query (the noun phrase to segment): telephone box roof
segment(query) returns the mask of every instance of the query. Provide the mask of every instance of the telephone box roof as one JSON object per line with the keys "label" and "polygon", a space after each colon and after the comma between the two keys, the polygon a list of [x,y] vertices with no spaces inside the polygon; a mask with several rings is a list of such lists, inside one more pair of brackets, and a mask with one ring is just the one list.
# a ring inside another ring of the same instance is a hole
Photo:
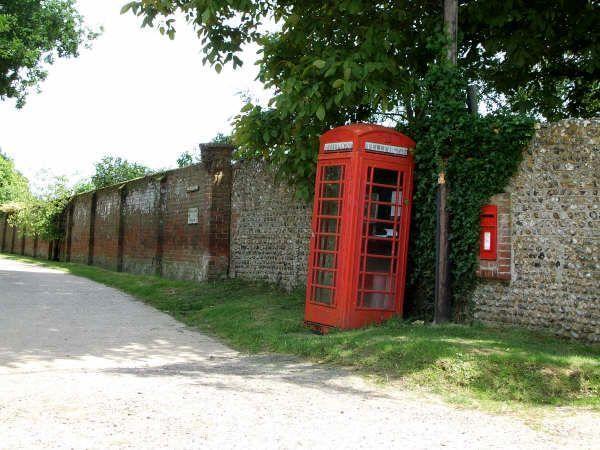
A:
{"label": "telephone box roof", "polygon": [[393,134],[404,139],[408,139],[414,148],[415,143],[411,138],[403,134],[392,128],[374,124],[362,123],[354,123],[352,124],[340,126],[327,131],[321,135],[321,141],[326,140],[342,133],[344,134],[348,133],[353,135],[356,137],[375,132],[383,132],[389,134]]}

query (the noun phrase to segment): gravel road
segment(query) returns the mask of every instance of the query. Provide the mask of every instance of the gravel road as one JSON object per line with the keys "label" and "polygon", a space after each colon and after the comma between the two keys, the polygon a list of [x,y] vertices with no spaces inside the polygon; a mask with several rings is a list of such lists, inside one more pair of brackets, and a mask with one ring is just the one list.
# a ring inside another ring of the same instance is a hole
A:
{"label": "gravel road", "polygon": [[311,448],[482,448],[491,449],[592,448],[600,442],[598,415],[567,414],[535,431],[516,418],[454,408],[434,399],[396,389],[379,387],[346,371],[305,363],[289,357],[243,355],[199,332],[190,329],[166,315],[114,289],[53,270],[0,258],[0,449],[39,448]]}

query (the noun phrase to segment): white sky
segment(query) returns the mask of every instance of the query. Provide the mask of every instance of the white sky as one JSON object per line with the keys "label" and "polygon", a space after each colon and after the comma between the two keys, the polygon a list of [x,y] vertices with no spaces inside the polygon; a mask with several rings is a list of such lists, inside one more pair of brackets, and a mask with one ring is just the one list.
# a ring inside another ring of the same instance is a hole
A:
{"label": "white sky", "polygon": [[171,41],[154,29],[140,29],[141,20],[129,13],[121,17],[119,11],[126,0],[78,0],[79,9],[91,27],[104,26],[104,32],[93,44],[91,50],[83,50],[77,59],[57,60],[49,69],[49,76],[41,86],[42,93],[31,92],[22,110],[15,109],[14,101],[0,101],[0,148],[15,160],[17,168],[35,184],[40,170],[47,170],[56,175],[68,175],[73,180],[92,174],[94,162],[105,154],[112,154],[156,168],[174,167],[179,154],[213,138],[218,132],[229,133],[230,119],[238,113],[242,103],[238,93],[244,91],[263,100],[268,96],[256,80],[255,51],[249,50],[243,55],[244,67],[235,71],[228,67],[218,74],[211,68],[203,65],[200,41],[190,27],[179,21],[175,40]]}

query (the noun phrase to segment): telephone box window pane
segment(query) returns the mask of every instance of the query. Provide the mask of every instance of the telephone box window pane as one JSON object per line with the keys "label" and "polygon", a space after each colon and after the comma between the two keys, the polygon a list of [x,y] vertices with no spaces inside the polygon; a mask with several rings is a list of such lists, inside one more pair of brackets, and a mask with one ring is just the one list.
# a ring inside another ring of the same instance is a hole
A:
{"label": "telephone box window pane", "polygon": [[369,240],[367,244],[367,253],[369,254],[391,256],[392,254],[392,240]]}
{"label": "telephone box window pane", "polygon": [[336,250],[336,236],[320,236],[318,242],[318,249],[323,250],[327,250],[332,251]]}
{"label": "telephone box window pane", "polygon": [[315,287],[314,291],[314,295],[313,299],[315,302],[327,304],[329,305],[333,303],[333,290],[328,288]]}
{"label": "telephone box window pane", "polygon": [[381,309],[393,309],[393,296],[389,294],[381,293],[364,293],[363,302],[363,306],[368,308]]}
{"label": "telephone box window pane", "polygon": [[324,215],[333,216],[337,216],[340,214],[339,207],[339,201],[330,201],[332,200],[324,201],[326,200],[322,201],[321,214]]}
{"label": "telephone box window pane", "polygon": [[328,268],[332,269],[335,268],[335,256],[334,254],[324,253],[318,253],[316,259],[316,267],[323,268]]}
{"label": "telephone box window pane", "polygon": [[324,170],[324,180],[327,181],[338,181],[342,179],[342,166],[327,166]]}
{"label": "telephone box window pane", "polygon": [[[383,202],[392,202],[392,196],[396,189],[386,187],[378,186],[372,186],[372,200]],[[389,213],[388,216],[389,218]]]}
{"label": "telephone box window pane", "polygon": [[339,184],[335,183],[336,184],[324,184],[323,187],[322,197],[325,198],[338,198],[340,197],[341,189]]}
{"label": "telephone box window pane", "polygon": [[373,175],[373,183],[390,185],[395,186],[398,184],[398,171],[378,168],[375,168]]}
{"label": "telephone box window pane", "polygon": [[367,290],[381,291],[392,292],[392,277],[388,274],[381,273],[383,274],[363,274],[361,277],[361,283],[362,289]]}
{"label": "telephone box window pane", "polygon": [[320,219],[319,231],[323,233],[336,233],[337,231],[338,220],[336,219],[332,219],[326,218],[328,219]]}
{"label": "telephone box window pane", "polygon": [[314,279],[315,284],[325,286],[334,286],[334,274],[333,272],[323,271],[316,271],[315,274],[315,281]]}
{"label": "telephone box window pane", "polygon": [[366,264],[366,272],[378,272],[389,273],[391,265],[391,258],[387,258],[367,257]]}

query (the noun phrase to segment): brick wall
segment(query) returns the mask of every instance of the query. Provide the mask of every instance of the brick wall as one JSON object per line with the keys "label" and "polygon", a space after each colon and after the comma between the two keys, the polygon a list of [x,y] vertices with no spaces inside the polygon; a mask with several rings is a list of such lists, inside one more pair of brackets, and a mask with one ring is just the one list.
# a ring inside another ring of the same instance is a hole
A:
{"label": "brick wall", "polygon": [[95,208],[92,212],[90,204],[90,213],[94,212],[92,254],[90,259],[93,264],[102,267],[113,270],[117,270],[118,254],[118,230],[119,208],[120,195],[117,187],[103,189],[96,192],[95,200]]}
{"label": "brick wall", "polygon": [[66,212],[67,216],[66,221],[67,244],[65,257],[66,261],[87,264],[88,262],[90,238],[91,209],[93,196],[90,192],[75,197],[68,207]]}
{"label": "brick wall", "polygon": [[600,170],[600,120],[577,120],[573,119],[542,126],[537,131],[517,174],[507,188],[507,193],[498,197],[494,201],[502,200],[510,212],[507,225],[510,230],[510,275],[506,281],[482,281],[474,293],[475,319],[486,323],[522,326],[549,331],[558,335],[600,342],[600,199],[598,181]]}
{"label": "brick wall", "polygon": [[0,212],[0,252],[17,254],[45,259],[49,259],[49,242],[41,239],[29,233],[25,233],[17,227],[13,227],[9,225],[9,214]]}
{"label": "brick wall", "polygon": [[96,265],[115,270],[144,274],[157,274],[172,278],[201,280],[227,276],[229,263],[230,198],[232,177],[231,160],[232,146],[218,144],[206,144],[201,147],[202,163],[145,177],[96,191],[75,196],[65,211],[65,242],[61,244],[63,260]]}
{"label": "brick wall", "polygon": [[289,186],[277,182],[264,164],[256,161],[242,161],[235,164],[232,195],[231,260],[231,276],[249,279],[260,279],[277,283],[287,288],[291,288],[305,285],[306,279],[310,235],[311,231],[311,205],[298,200]]}

